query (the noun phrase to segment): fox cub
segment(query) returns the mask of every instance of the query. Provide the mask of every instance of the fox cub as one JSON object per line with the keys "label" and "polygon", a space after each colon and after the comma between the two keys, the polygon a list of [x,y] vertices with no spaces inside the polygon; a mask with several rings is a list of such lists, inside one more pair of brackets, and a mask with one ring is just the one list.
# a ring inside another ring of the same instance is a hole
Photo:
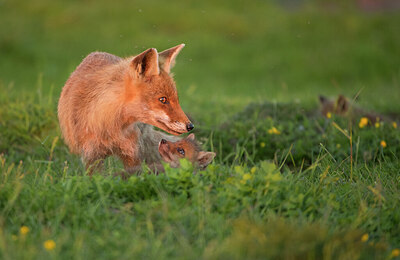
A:
{"label": "fox cub", "polygon": [[213,152],[209,152],[201,151],[200,146],[196,143],[194,134],[190,134],[185,138],[175,142],[168,141],[165,139],[161,139],[158,149],[160,155],[163,161],[169,163],[171,167],[176,168],[180,167],[180,159],[186,158],[197,168],[204,169],[211,163],[214,158],[216,154]]}
{"label": "fox cub", "polygon": [[[145,124],[138,123],[136,126],[141,134],[140,134],[138,155],[149,167],[153,172],[157,173],[164,172],[164,168],[162,162],[163,161],[169,164],[172,168],[176,168],[180,167],[180,159],[186,158],[193,164],[195,168],[204,169],[212,162],[216,154],[213,152],[202,151],[199,145],[196,141],[193,133],[184,138],[168,135],[162,132],[154,130],[152,126]],[[128,172],[129,173],[117,173],[114,175],[126,178],[132,174]],[[141,168],[141,164],[136,170],[136,172],[140,172]]]}
{"label": "fox cub", "polygon": [[88,55],[70,76],[62,90],[58,105],[58,115],[61,131],[65,141],[72,153],[80,154],[87,168],[93,165],[101,166],[101,162],[110,155],[115,155],[121,159],[127,171],[135,171],[143,159],[140,155],[140,130],[137,123],[141,122],[155,126],[173,135],[178,135],[191,131],[194,127],[180,107],[176,86],[170,72],[175,62],[176,57],[184,46],[182,44],[159,53],[153,48],[147,50],[136,56],[125,58],[121,58],[111,54],[102,52],[95,52]]}
{"label": "fox cub", "polygon": [[357,106],[350,101],[343,95],[339,95],[337,99],[335,100],[330,99],[324,96],[320,95],[319,97],[320,105],[320,109],[323,116],[327,117],[328,113],[335,114],[341,116],[346,116],[351,118],[360,117],[364,117],[368,118],[368,119],[371,124],[376,124],[374,123],[384,120],[386,121],[391,120],[386,117],[380,114],[373,112],[369,112]]}

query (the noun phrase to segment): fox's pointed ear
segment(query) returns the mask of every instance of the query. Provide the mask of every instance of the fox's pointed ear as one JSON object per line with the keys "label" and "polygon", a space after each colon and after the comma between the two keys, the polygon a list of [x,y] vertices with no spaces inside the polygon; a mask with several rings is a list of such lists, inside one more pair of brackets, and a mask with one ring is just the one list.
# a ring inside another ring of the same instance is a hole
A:
{"label": "fox's pointed ear", "polygon": [[160,68],[167,72],[168,73],[170,73],[171,68],[174,66],[175,62],[175,60],[177,56],[181,50],[185,45],[186,44],[181,44],[177,46],[176,46],[159,53],[159,58]]}
{"label": "fox's pointed ear", "polygon": [[187,138],[187,139],[192,140],[194,141],[195,139],[195,135],[196,134],[192,133],[188,135]]}
{"label": "fox's pointed ear", "polygon": [[336,102],[336,106],[339,113],[345,113],[347,112],[349,108],[349,104],[347,100],[343,95],[339,95],[337,100]]}
{"label": "fox's pointed ear", "polygon": [[198,155],[197,159],[199,166],[203,168],[210,164],[216,155],[214,152],[208,152],[200,151]]}
{"label": "fox's pointed ear", "polygon": [[320,104],[324,104],[327,100],[327,98],[325,96],[321,95],[319,95],[319,98]]}
{"label": "fox's pointed ear", "polygon": [[134,57],[131,63],[131,65],[137,77],[144,76],[151,76],[158,75],[159,73],[158,57],[158,53],[156,49],[155,48],[151,48]]}

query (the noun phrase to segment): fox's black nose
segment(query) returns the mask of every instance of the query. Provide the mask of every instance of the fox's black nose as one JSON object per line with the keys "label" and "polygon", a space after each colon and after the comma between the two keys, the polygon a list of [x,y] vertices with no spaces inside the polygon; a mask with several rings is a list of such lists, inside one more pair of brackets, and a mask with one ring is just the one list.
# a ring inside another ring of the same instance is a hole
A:
{"label": "fox's black nose", "polygon": [[161,143],[164,144],[168,142],[164,139],[161,139]]}
{"label": "fox's black nose", "polygon": [[195,126],[191,123],[189,123],[186,125],[187,131],[191,131],[194,127]]}

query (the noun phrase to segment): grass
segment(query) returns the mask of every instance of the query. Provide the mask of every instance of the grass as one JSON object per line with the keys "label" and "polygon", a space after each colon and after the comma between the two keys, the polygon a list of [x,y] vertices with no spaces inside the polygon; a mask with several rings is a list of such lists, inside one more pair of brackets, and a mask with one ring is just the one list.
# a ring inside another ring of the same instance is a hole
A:
{"label": "grass", "polygon": [[[400,245],[399,180],[400,132],[389,120],[378,126],[358,127],[359,117],[350,120],[334,115],[329,120],[320,116],[317,107],[317,94],[335,95],[342,93],[351,96],[361,90],[360,106],[383,113],[399,114],[400,39],[397,30],[400,23],[398,11],[365,13],[355,6],[327,5],[321,2],[308,2],[290,10],[278,3],[230,1],[229,5],[209,1],[187,2],[124,1],[113,5],[106,1],[69,2],[41,0],[27,3],[20,1],[0,1],[0,23],[9,25],[0,30],[0,259],[17,259],[203,258],[210,259],[393,259]],[[149,47],[164,49],[182,42],[187,43],[174,70],[183,109],[196,120],[195,132],[205,149],[217,151],[215,162],[204,171],[193,176],[191,164],[183,161],[180,169],[168,169],[164,175],[136,175],[125,181],[112,177],[113,173],[121,170],[121,164],[113,158],[108,159],[103,173],[89,179],[79,158],[69,153],[61,138],[56,115],[57,98],[68,75],[85,55],[94,50],[101,50],[124,56],[133,55]],[[55,241],[54,250],[44,246],[46,240]],[[379,145],[384,139],[386,147]]]}
{"label": "grass", "polygon": [[[127,181],[112,177],[113,172],[119,171],[121,166],[113,160],[108,160],[106,172],[91,179],[86,174],[78,157],[69,154],[59,137],[54,104],[45,99],[33,107],[29,97],[3,101],[1,139],[3,154],[0,158],[0,210],[0,250],[3,258],[133,258],[264,258],[386,258],[400,244],[398,204],[399,187],[398,182],[400,131],[387,123],[378,128],[369,127],[353,130],[355,163],[351,164],[347,137],[332,124],[346,125],[343,118],[322,119],[293,104],[253,104],[210,132],[207,126],[198,130],[198,137],[206,141],[205,146],[209,149],[213,146],[219,155],[215,163],[199,174],[194,175],[190,164],[182,161],[182,169],[168,169],[165,175],[144,175],[132,177]],[[57,247],[48,253],[42,243],[50,239],[55,241]],[[273,124],[282,131],[279,135],[267,133]],[[380,139],[387,139],[388,146],[384,148],[379,146]],[[29,232],[23,236],[20,230],[24,226],[29,227]],[[327,127],[322,134],[318,123]],[[362,237],[368,234],[368,240],[363,242]],[[300,133],[298,125],[304,128]]]}

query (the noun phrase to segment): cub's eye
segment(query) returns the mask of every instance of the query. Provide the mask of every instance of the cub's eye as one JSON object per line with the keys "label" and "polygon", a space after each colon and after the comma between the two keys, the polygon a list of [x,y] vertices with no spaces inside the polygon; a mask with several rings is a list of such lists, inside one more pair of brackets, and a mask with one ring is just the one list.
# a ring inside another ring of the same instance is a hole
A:
{"label": "cub's eye", "polygon": [[185,154],[185,153],[184,149],[180,148],[177,148],[178,153],[179,153],[184,156]]}
{"label": "cub's eye", "polygon": [[161,97],[160,96],[159,101],[164,104],[168,104],[168,102],[166,97]]}

